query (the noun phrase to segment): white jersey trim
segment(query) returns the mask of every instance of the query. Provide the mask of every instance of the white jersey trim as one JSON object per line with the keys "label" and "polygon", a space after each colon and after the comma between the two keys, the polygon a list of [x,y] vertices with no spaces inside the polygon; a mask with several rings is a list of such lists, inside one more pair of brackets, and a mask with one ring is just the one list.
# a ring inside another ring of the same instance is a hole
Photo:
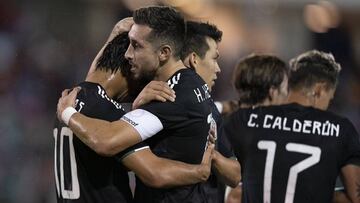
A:
{"label": "white jersey trim", "polygon": [[136,109],[125,114],[121,119],[122,120],[128,123],[134,127],[140,135],[143,141],[151,137],[156,134],[163,129],[163,126],[161,122],[158,117],[148,111],[141,109]]}
{"label": "white jersey trim", "polygon": [[223,104],[221,102],[217,101],[215,102],[214,102],[216,106],[218,111],[221,113],[222,113],[223,109]]}
{"label": "white jersey trim", "polygon": [[169,87],[173,89],[176,84],[178,84],[178,83],[180,79],[181,73],[177,73],[179,74],[172,76],[172,78],[170,78],[167,82],[169,86]]}

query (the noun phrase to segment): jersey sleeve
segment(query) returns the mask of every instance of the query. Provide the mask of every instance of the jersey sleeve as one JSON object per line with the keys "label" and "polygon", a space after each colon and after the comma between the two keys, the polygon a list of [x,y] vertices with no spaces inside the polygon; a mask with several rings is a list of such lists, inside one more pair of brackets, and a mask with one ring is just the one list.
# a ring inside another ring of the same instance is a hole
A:
{"label": "jersey sleeve", "polygon": [[151,113],[157,117],[158,118],[165,129],[171,129],[187,120],[188,119],[187,112],[184,107],[180,103],[176,102],[151,102],[153,103],[146,104],[140,107],[142,109]]}
{"label": "jersey sleeve", "polygon": [[344,166],[350,164],[352,164],[360,166],[360,139],[359,135],[354,127],[351,122],[347,120],[346,124],[347,128],[347,129],[345,137],[345,144],[343,150],[343,160],[342,165]]}
{"label": "jersey sleeve", "polygon": [[[77,97],[75,101],[75,109],[79,112],[84,113],[82,114],[87,114],[89,111],[89,107],[87,106],[91,106],[93,105],[91,100],[90,100],[85,96],[86,94],[84,89],[81,89],[77,95]],[[85,103],[87,104],[86,106],[84,105]]]}
{"label": "jersey sleeve", "polygon": [[149,148],[149,145],[148,144],[144,142],[140,142],[140,143],[134,145],[126,149],[115,155],[115,159],[120,162],[126,157],[135,152],[145,149]]}
{"label": "jersey sleeve", "polygon": [[163,125],[157,116],[150,112],[146,110],[142,109],[136,109],[125,114],[121,119],[131,125],[138,132],[142,139],[143,140],[145,140],[151,137],[156,134],[163,129]]}

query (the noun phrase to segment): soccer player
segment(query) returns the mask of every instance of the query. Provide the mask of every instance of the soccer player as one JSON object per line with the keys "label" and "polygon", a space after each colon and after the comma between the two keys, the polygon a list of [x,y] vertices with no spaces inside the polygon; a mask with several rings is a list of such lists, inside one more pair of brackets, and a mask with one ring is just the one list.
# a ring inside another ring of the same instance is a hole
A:
{"label": "soccer player", "polygon": [[[175,90],[177,96],[175,102],[152,102],[124,115],[121,120],[110,122],[98,119],[93,119],[75,111],[74,102],[78,89],[74,89],[70,94],[63,92],[63,97],[59,99],[57,114],[83,142],[100,154],[113,155],[136,143],[149,138],[157,134],[150,142],[150,146],[154,153],[159,156],[192,164],[200,163],[205,150],[210,129],[210,123],[214,123],[211,114],[211,98],[204,82],[194,70],[186,68],[180,59],[180,53],[185,35],[184,18],[176,11],[168,7],[148,7],[139,9],[134,12],[134,24],[129,32],[130,44],[125,56],[132,66],[131,70],[136,79],[153,79],[165,81]],[[138,198],[138,202],[153,202],[181,200],[189,202],[201,202],[205,197],[200,184],[196,184],[164,190],[158,190],[145,186],[138,181],[137,190]]]}
{"label": "soccer player", "polygon": [[[72,130],[57,120],[53,131],[55,140],[55,177],[57,197],[57,202],[132,202],[132,195],[129,187],[129,183],[127,171],[113,158],[100,156],[74,136]],[[112,38],[104,49],[104,53],[100,54],[94,69],[79,86],[82,88],[78,95],[76,104],[77,110],[88,116],[102,119],[110,121],[118,120],[125,113],[120,104],[112,99],[126,88],[126,81],[125,77],[130,68],[129,64],[123,56],[129,43],[126,32],[110,38]]]}
{"label": "soccer player", "polygon": [[[219,57],[218,44],[221,41],[222,33],[215,25],[191,21],[187,21],[187,26],[186,41],[182,52],[181,57],[187,67],[194,68],[207,84],[208,88],[210,92],[214,84],[218,73],[220,73],[220,68],[217,61]],[[240,180],[240,167],[239,162],[235,159],[231,159],[235,157],[225,137],[221,135],[221,115],[213,102],[212,105],[212,116],[216,122],[218,131],[217,140],[217,148],[221,153],[215,150],[213,156],[213,167],[216,174],[212,174],[204,184],[205,191],[207,198],[207,202],[217,202],[215,203],[223,202],[224,192],[225,186],[218,179],[222,180],[226,184],[236,188]]]}
{"label": "soccer player", "polygon": [[[238,103],[240,108],[245,108],[261,106],[277,105],[287,102],[287,91],[288,71],[285,62],[273,55],[261,54],[252,54],[239,61],[233,72],[233,86],[237,89],[240,96]],[[227,188],[229,192],[226,197],[226,202],[241,202],[241,194],[242,186],[240,185],[233,189]]]}
{"label": "soccer player", "polygon": [[[291,61],[289,81],[290,92],[289,97],[289,104],[284,105],[241,109],[234,113],[224,127],[227,134],[235,147],[235,153],[242,166],[242,179],[243,183],[242,202],[332,202],[336,177],[340,171],[344,181],[348,197],[354,202],[360,202],[359,190],[360,176],[360,149],[359,136],[350,121],[327,111],[326,110],[334,94],[336,88],[340,66],[334,59],[332,55],[317,51],[310,51],[299,56]],[[270,81],[280,79],[276,77],[271,79],[266,73],[259,77],[259,72],[255,71],[250,74],[236,74],[235,86],[240,94],[240,99],[256,106],[256,101],[267,93],[260,85],[269,85]],[[270,101],[275,97],[268,97]]]}
{"label": "soccer player", "polygon": [[[129,182],[126,170],[113,158],[102,157],[98,155],[73,135],[72,131],[61,123],[57,121],[54,131],[55,143],[55,174],[58,202],[132,202],[132,196],[129,187]],[[126,50],[129,44],[128,31],[132,23],[132,19],[127,18],[116,24],[110,36],[108,41],[98,54],[93,63],[85,81],[79,84],[82,88],[77,99],[77,109],[87,115],[91,117],[99,118],[111,121],[120,119],[125,113],[120,104],[116,102],[114,98],[128,92],[129,89],[128,84],[134,84],[133,79],[130,74],[130,66],[124,56]],[[137,167],[144,170],[140,174],[152,185],[167,184],[173,185],[178,181],[184,184],[189,184],[197,180],[202,181],[206,179],[209,170],[209,166],[199,166],[188,165],[154,156],[148,156],[145,162],[148,164],[146,168]],[[171,100],[171,89],[158,81],[152,81],[145,89],[147,94],[142,94],[142,98],[145,102],[156,99],[162,101],[167,99]],[[154,166],[155,163],[159,165],[150,170],[145,170],[150,166]],[[204,162],[211,159],[204,157]],[[156,174],[151,170],[155,170],[160,173]],[[115,37],[114,33],[121,33]],[[186,175],[180,175],[185,171]],[[189,182],[189,178],[194,179]]]}

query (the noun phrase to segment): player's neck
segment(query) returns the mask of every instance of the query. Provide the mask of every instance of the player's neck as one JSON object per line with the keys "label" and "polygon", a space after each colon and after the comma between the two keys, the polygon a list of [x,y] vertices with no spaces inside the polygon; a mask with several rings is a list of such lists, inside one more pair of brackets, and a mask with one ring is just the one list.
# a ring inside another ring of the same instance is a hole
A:
{"label": "player's neck", "polygon": [[313,103],[310,98],[306,95],[305,96],[303,91],[290,91],[289,94],[288,99],[288,103],[297,103],[303,106],[313,106]]}
{"label": "player's neck", "polygon": [[97,70],[92,73],[88,75],[85,81],[90,82],[97,83],[101,85],[105,90],[107,95],[111,98],[113,98],[117,96],[122,93],[127,91],[127,84],[126,79],[121,76],[121,74],[117,73],[112,73],[109,71],[103,71]]}
{"label": "player's neck", "polygon": [[269,99],[265,99],[265,101],[263,102],[251,105],[252,104],[240,104],[240,108],[255,108],[261,106],[266,106],[273,105]]}
{"label": "player's neck", "polygon": [[161,81],[165,81],[169,79],[174,73],[181,69],[182,69],[186,68],[182,61],[180,59],[178,60],[173,59],[169,59],[169,61],[165,64],[159,68],[156,74],[154,79],[157,80]]}

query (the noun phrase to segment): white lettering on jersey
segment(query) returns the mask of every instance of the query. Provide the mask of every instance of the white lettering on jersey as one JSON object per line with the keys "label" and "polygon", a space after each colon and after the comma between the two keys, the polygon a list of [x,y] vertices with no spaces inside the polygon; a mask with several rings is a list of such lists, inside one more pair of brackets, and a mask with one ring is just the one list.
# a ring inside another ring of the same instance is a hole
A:
{"label": "white lettering on jersey", "polygon": [[256,123],[252,120],[255,119],[253,120],[257,119],[258,115],[256,114],[251,114],[249,120],[247,124],[249,127],[255,127],[256,125]]}
{"label": "white lettering on jersey", "polygon": [[263,127],[266,128],[270,128],[271,126],[271,124],[267,122],[269,121],[267,120],[272,120],[273,118],[273,116],[271,115],[266,115],[264,119]]}
{"label": "white lettering on jersey", "polygon": [[211,96],[209,92],[209,88],[207,84],[205,84],[202,86],[203,92],[204,90],[205,99],[207,99],[211,98]]}
{"label": "white lettering on jersey", "polygon": [[206,100],[207,99],[211,98],[211,96],[209,92],[209,88],[208,88],[207,84],[203,84],[205,85],[201,86],[201,90],[200,88],[197,88],[193,90],[196,96],[199,103],[200,103]]}
{"label": "white lettering on jersey", "polygon": [[195,88],[197,89],[194,89],[194,92],[197,98],[199,103],[200,103],[205,100],[204,99],[202,96],[201,92],[199,88]]}
{"label": "white lettering on jersey", "polygon": [[[307,134],[311,134],[325,136],[333,136],[338,137],[340,132],[340,125],[329,121],[324,122],[308,120],[302,120],[294,119],[288,121],[288,117],[284,117],[276,116],[274,119],[274,115],[266,114],[264,117],[261,127],[269,129],[269,128],[287,131],[297,132]],[[249,117],[247,124],[248,127],[259,127],[258,118],[258,114],[252,113]]]}
{"label": "white lettering on jersey", "polygon": [[84,107],[85,103],[81,101],[79,102],[79,99],[76,99],[75,102],[75,106],[77,107],[79,103],[79,106],[79,107],[77,111],[80,112],[81,112],[82,108]]}
{"label": "white lettering on jersey", "polygon": [[285,131],[289,131],[292,129],[290,127],[286,126],[287,122],[287,117],[284,117],[283,122],[283,130]]}
{"label": "white lettering on jersey", "polygon": [[153,114],[148,111],[141,109],[136,109],[125,114],[121,119],[122,120],[128,123],[135,128],[143,140],[147,139],[151,137],[156,134],[163,129],[163,126],[160,120],[157,116]]}

